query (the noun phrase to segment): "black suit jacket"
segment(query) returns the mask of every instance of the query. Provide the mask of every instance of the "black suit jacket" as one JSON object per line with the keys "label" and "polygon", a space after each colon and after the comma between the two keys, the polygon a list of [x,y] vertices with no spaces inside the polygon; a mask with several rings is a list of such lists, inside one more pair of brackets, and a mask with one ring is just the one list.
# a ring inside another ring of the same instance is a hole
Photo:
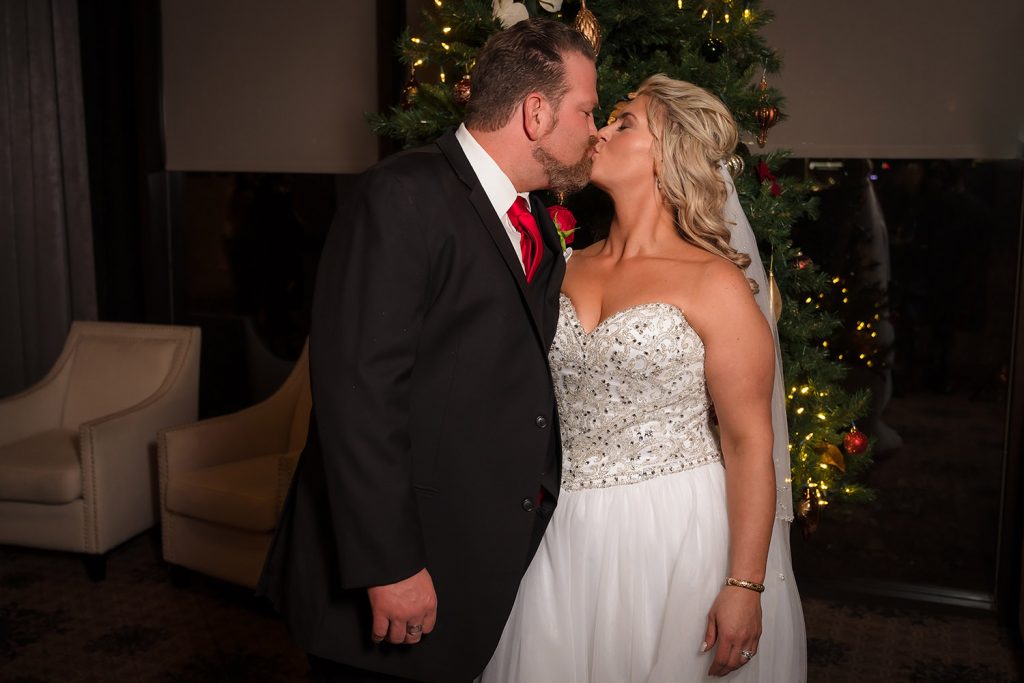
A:
{"label": "black suit jacket", "polygon": [[[539,486],[557,496],[559,471],[558,425],[547,359],[557,320],[558,294],[565,267],[554,226],[537,198],[531,202],[547,247],[540,271],[528,286],[510,241],[453,133],[447,133],[436,144],[390,157],[365,173],[352,194],[341,202],[319,265],[310,342],[313,407],[309,434],[259,586],[284,615],[296,640],[312,654],[359,667],[426,681],[469,680],[479,673],[494,651],[531,554]],[[431,572],[438,598],[437,628],[416,646],[371,645],[367,586],[391,583],[411,576],[425,566]]]}

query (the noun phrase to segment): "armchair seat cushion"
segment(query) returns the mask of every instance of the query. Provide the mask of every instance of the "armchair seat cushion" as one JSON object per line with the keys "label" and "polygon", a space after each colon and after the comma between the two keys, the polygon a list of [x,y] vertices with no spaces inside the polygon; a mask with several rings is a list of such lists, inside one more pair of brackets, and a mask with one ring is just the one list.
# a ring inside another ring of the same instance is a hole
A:
{"label": "armchair seat cushion", "polygon": [[[283,495],[291,475],[290,460],[298,457],[297,453],[262,456],[184,472],[168,479],[166,495],[166,506],[169,511],[202,520],[253,532],[270,532],[276,528]],[[282,475],[287,478],[282,485]]]}
{"label": "armchair seat cushion", "polygon": [[78,445],[78,431],[69,429],[52,429],[0,446],[0,500],[59,505],[69,503],[82,497],[82,475]]}

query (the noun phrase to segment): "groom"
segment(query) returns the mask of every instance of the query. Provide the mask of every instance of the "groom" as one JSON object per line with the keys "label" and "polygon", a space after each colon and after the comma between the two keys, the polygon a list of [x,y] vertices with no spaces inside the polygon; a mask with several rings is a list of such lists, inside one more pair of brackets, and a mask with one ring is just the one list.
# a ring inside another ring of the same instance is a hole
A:
{"label": "groom", "polygon": [[558,425],[546,356],[555,331],[564,263],[555,229],[541,203],[528,192],[542,188],[571,191],[587,183],[596,131],[591,113],[598,103],[593,51],[581,35],[561,22],[529,19],[493,36],[479,53],[463,126],[427,147],[395,155],[366,172],[352,195],[341,202],[319,266],[310,343],[314,407],[308,437],[259,586],[285,616],[293,636],[309,654],[314,681],[470,681],[482,670],[494,651],[523,574],[553,509],[559,485]]}

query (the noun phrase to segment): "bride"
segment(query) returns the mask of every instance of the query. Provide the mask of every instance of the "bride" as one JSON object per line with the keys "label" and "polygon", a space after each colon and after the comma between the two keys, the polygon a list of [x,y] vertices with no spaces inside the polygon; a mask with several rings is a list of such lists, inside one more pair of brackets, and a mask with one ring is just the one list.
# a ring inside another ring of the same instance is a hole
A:
{"label": "bride", "polygon": [[[791,514],[785,427],[774,332],[752,292],[767,290],[751,233],[720,162],[734,151],[739,136],[726,106],[701,88],[657,74],[647,80],[599,134],[591,181],[610,195],[616,208],[608,238],[571,255],[563,285],[559,324],[549,358],[559,407],[563,444],[563,473],[559,502],[541,545],[526,574],[497,650],[482,677],[483,683],[649,683],[697,681],[720,676],[733,681],[802,681],[806,678],[804,623],[789,556],[788,533]],[[734,232],[747,241],[742,252],[729,243]]]}

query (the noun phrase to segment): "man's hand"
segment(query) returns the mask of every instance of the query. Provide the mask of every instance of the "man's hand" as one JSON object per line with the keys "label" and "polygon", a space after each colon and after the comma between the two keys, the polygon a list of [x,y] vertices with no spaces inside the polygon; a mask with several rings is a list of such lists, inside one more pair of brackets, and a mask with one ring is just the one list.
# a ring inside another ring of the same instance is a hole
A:
{"label": "man's hand", "polygon": [[425,567],[415,575],[393,584],[371,587],[367,589],[372,612],[372,638],[375,643],[379,643],[386,639],[393,644],[414,644],[419,642],[423,634],[431,633],[435,625],[437,600],[432,580]]}

